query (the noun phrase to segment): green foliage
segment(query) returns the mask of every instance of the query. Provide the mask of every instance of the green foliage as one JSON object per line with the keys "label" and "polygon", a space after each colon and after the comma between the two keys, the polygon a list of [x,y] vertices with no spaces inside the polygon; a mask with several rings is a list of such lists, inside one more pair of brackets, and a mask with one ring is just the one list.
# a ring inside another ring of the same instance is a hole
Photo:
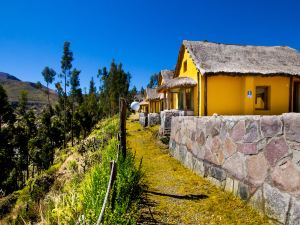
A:
{"label": "green foliage", "polygon": [[67,167],[70,171],[71,170],[75,172],[78,171],[78,166],[76,160],[70,160],[68,163]]}
{"label": "green foliage", "polygon": [[49,169],[45,171],[46,174],[50,176],[54,175],[58,170],[61,166],[61,163],[56,163],[58,164],[55,164],[48,168]]}
{"label": "green foliage", "polygon": [[47,67],[46,66],[42,72],[42,74],[47,85],[47,89],[48,103],[50,106],[50,98],[49,89],[49,85],[50,83],[51,85],[54,80],[56,73],[52,68]]}
{"label": "green foliage", "polygon": [[19,193],[17,192],[15,192],[5,197],[0,199],[0,219],[7,213],[12,209],[19,196]]}
{"label": "green foliage", "polygon": [[141,93],[144,98],[145,96],[145,88],[144,90],[143,85],[140,90],[140,94]]}
{"label": "green foliage", "polygon": [[89,95],[94,94],[95,95],[97,91],[96,88],[95,83],[93,77],[92,77],[90,81],[89,91]]}
{"label": "green foliage", "polygon": [[48,86],[48,84],[52,84],[52,83],[54,80],[56,73],[54,69],[50,68],[47,66],[43,69],[42,74],[44,79],[47,84],[47,88]]}
{"label": "green foliage", "polygon": [[[110,118],[99,123],[91,134],[89,138],[93,137],[106,139],[110,136],[106,146],[92,153],[90,157],[95,157],[96,154],[101,156],[101,162],[95,161],[93,166],[85,172],[82,180],[78,184],[78,176],[73,176],[70,183],[64,186],[63,193],[53,196],[52,200],[47,203],[48,209],[45,215],[47,224],[74,224],[80,221],[83,224],[95,224],[97,220],[101,210],[110,174],[110,161],[117,158],[118,147],[118,142],[114,135],[118,128],[118,120],[115,118]],[[117,176],[111,193],[109,199],[109,203],[105,211],[104,224],[136,224],[137,206],[140,198],[141,192],[140,186],[141,182],[141,175],[140,168],[135,168],[134,158],[134,154],[128,153],[125,160],[120,159],[117,163]],[[73,170],[76,162],[70,160],[68,164],[69,170]]]}
{"label": "green foliage", "polygon": [[110,68],[108,72],[105,66],[102,70],[99,70],[98,77],[100,77],[101,85],[100,90],[99,103],[100,101],[99,107],[100,113],[104,116],[111,116],[116,114],[119,110],[119,98],[122,97],[127,98],[129,95],[129,87],[131,75],[123,70],[122,64],[116,64],[113,59]]}
{"label": "green foliage", "polygon": [[154,73],[156,74],[151,75],[149,83],[147,86],[149,88],[154,88],[158,86],[159,73]]}

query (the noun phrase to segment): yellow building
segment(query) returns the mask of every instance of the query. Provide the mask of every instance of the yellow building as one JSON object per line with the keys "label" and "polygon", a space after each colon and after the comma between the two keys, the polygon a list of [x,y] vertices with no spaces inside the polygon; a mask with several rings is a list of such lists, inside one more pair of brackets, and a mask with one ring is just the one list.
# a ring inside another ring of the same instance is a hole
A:
{"label": "yellow building", "polygon": [[[158,81],[158,87],[159,87],[166,84],[167,83],[172,79],[173,79],[174,75],[174,70],[161,70],[159,74]],[[168,103],[167,98],[168,100],[168,95],[167,90],[163,90],[162,93],[159,94],[160,98],[160,110],[162,111],[168,109]]]}
{"label": "yellow building", "polygon": [[147,88],[146,91],[146,101],[149,102],[149,113],[159,113],[160,111],[160,97],[158,93],[157,92],[156,88]]}
{"label": "yellow building", "polygon": [[149,102],[148,102],[144,100],[139,103],[140,105],[140,110],[139,111],[143,113],[148,113],[149,109]]}
{"label": "yellow building", "polygon": [[203,41],[183,41],[180,49],[175,71],[174,78],[163,84],[158,87],[158,91],[168,96],[167,101],[168,109],[175,109],[187,111],[192,111],[194,115],[199,115],[199,116],[216,114],[225,115],[260,114],[279,114],[287,112],[300,112],[300,53],[293,49],[288,47],[278,46],[269,46],[230,45],[214,43]]}

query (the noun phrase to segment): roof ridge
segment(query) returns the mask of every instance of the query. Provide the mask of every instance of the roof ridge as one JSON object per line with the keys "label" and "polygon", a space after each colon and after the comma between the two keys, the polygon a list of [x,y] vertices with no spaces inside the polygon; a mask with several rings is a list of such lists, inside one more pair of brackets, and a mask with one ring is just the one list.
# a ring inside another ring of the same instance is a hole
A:
{"label": "roof ridge", "polygon": [[182,44],[189,43],[194,43],[192,42],[199,43],[208,43],[220,45],[238,46],[245,47],[274,47],[272,48],[276,47],[280,47],[289,48],[297,51],[298,50],[287,45],[262,45],[246,44],[242,44],[226,43],[217,42],[205,40],[183,40]]}

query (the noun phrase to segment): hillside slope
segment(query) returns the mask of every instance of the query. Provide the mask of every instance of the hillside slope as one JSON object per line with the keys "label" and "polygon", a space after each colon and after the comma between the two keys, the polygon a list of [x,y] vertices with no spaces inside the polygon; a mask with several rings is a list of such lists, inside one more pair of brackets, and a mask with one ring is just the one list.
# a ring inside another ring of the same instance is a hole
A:
{"label": "hillside slope", "polygon": [[128,152],[125,160],[117,156],[119,142],[116,136],[119,126],[119,121],[117,116],[101,120],[94,128],[88,137],[73,147],[69,143],[67,149],[56,149],[54,164],[47,170],[42,171],[37,175],[27,181],[27,185],[22,189],[0,199],[0,225],[17,224],[34,224],[38,225],[67,224],[96,224],[99,215],[101,210],[107,187],[110,175],[110,164],[111,160],[117,160],[116,175],[113,187],[105,212],[103,220],[101,224],[135,224],[139,214],[138,209],[138,205],[141,200],[141,174],[140,167],[135,167],[134,153]]}
{"label": "hillside slope", "polygon": [[[47,92],[46,93],[47,89],[44,85],[42,88],[38,88],[35,83],[22,81],[14,76],[11,75],[7,73],[0,72],[0,83],[6,91],[8,96],[9,101],[14,104],[18,103],[21,91],[23,91],[23,90],[28,92],[28,103],[31,105],[44,105],[48,103]],[[54,90],[50,90],[50,101],[53,102],[57,101],[57,95]]]}

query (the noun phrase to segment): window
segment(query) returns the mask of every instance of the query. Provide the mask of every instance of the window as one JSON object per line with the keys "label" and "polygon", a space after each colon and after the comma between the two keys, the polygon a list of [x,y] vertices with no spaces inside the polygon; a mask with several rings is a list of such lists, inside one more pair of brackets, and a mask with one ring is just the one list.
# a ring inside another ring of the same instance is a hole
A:
{"label": "window", "polygon": [[255,107],[255,109],[260,110],[268,110],[269,108],[269,87],[265,86],[257,86],[256,89]]}
{"label": "window", "polygon": [[189,88],[190,89],[186,89],[185,93],[186,97],[186,108],[187,110],[191,110],[192,108],[192,100],[191,89]]}
{"label": "window", "polygon": [[178,100],[179,102],[179,93],[177,92],[172,92],[171,95],[171,109],[179,109],[178,105],[179,106],[178,102],[179,104]]}
{"label": "window", "polygon": [[187,60],[185,60],[184,63],[183,68],[183,72],[186,72],[187,70]]}

